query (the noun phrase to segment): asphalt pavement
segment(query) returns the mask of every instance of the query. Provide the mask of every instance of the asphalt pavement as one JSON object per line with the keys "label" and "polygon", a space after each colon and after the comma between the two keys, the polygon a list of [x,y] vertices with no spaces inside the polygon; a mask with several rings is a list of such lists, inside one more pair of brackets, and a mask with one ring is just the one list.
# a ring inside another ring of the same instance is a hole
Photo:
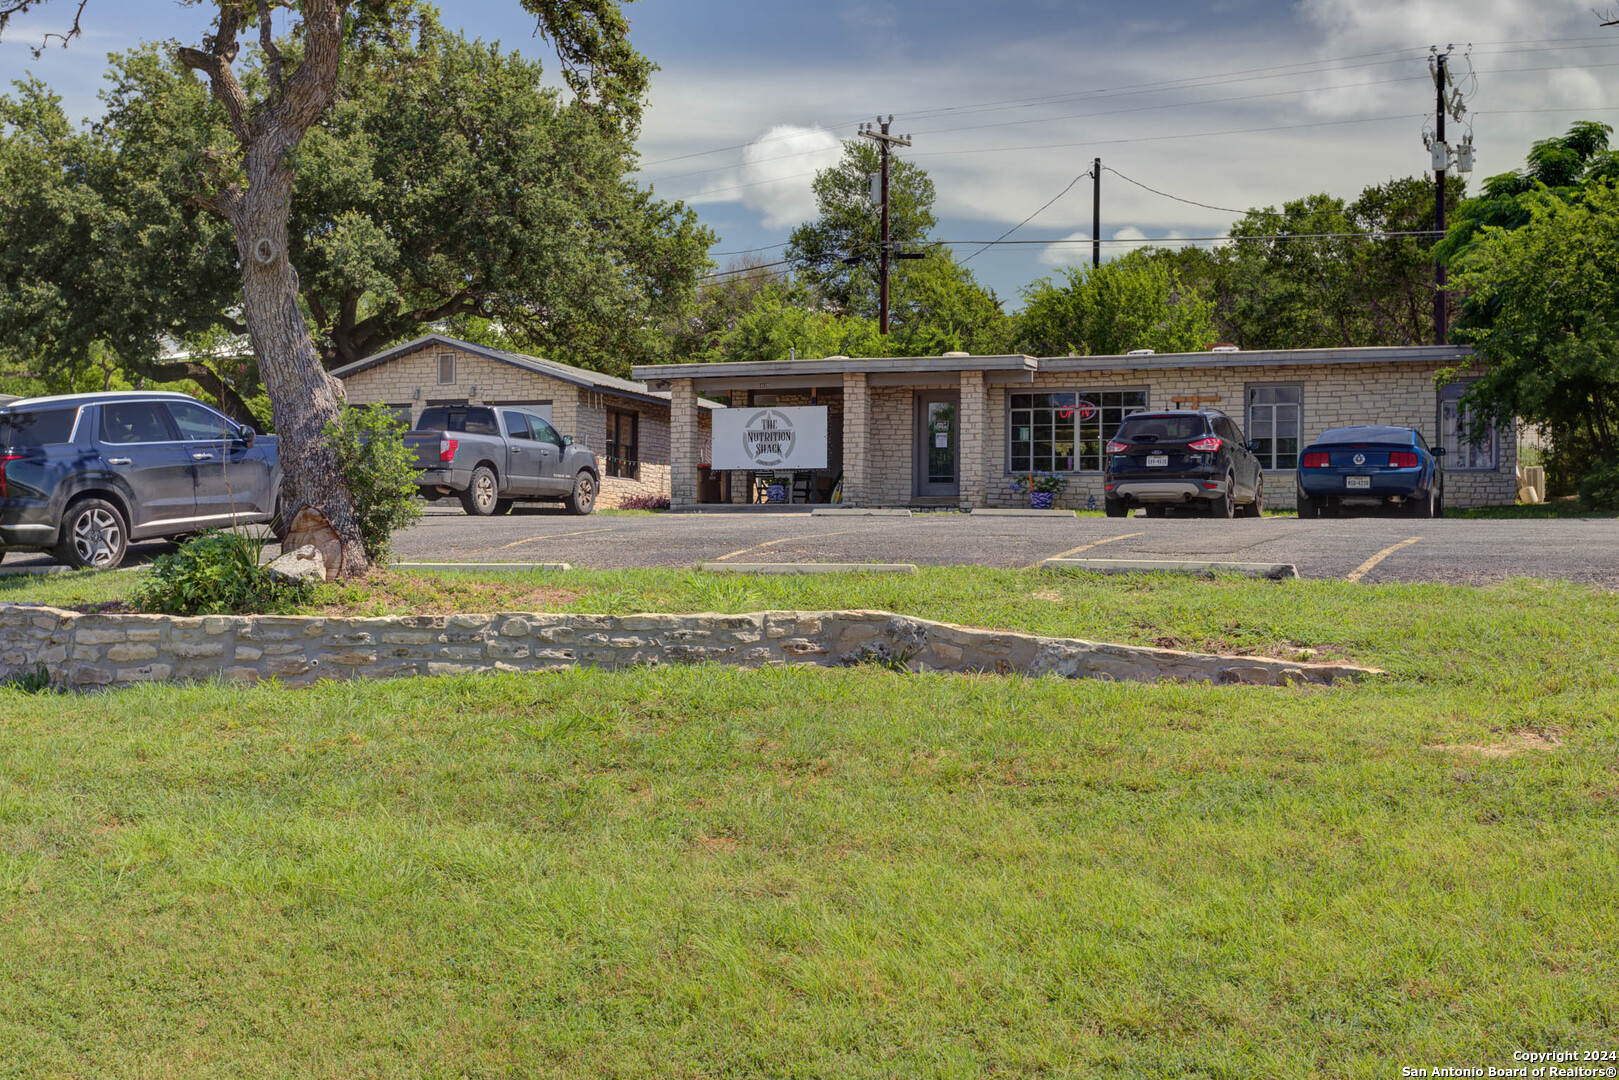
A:
{"label": "asphalt pavement", "polygon": [[1484,520],[1371,517],[1302,521],[1288,516],[1224,521],[1207,518],[999,517],[953,513],[918,513],[911,517],[813,517],[806,513],[744,513],[573,517],[547,508],[520,510],[499,518],[472,519],[457,511],[432,506],[421,522],[396,538],[396,552],[405,561],[564,562],[586,568],[691,567],[703,562],[866,562],[1027,567],[1051,557],[1175,559],[1294,563],[1301,578],[1415,582],[1485,583],[1517,577],[1552,577],[1619,587],[1619,522],[1612,519]]}
{"label": "asphalt pavement", "polygon": [[[555,508],[520,508],[503,517],[471,518],[455,508],[428,506],[421,522],[395,537],[396,556],[407,562],[565,562],[581,568],[694,567],[703,562],[830,562],[1031,567],[1051,557],[1293,563],[1301,578],[1399,582],[1489,583],[1517,577],[1559,578],[1619,589],[1619,521],[1612,519],[1503,520],[1415,519],[1387,516],[1303,521],[1287,516],[1223,521],[1201,516],[1111,519],[1103,517],[1005,517],[948,513],[918,513],[910,517],[813,517],[807,512],[764,512],[571,516]],[[10,553],[0,573],[52,565],[45,555]],[[173,548],[169,543],[134,544],[127,564],[138,564]]]}

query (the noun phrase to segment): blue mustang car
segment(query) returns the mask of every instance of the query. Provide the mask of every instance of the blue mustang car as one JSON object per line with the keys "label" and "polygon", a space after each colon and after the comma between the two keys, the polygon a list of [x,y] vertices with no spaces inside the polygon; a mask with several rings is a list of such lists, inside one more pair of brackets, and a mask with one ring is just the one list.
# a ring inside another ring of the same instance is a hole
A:
{"label": "blue mustang car", "polygon": [[1443,499],[1442,447],[1430,448],[1420,432],[1411,428],[1384,426],[1355,426],[1327,430],[1301,453],[1296,468],[1298,517],[1336,516],[1342,505],[1360,503],[1399,506],[1420,519],[1442,516]]}

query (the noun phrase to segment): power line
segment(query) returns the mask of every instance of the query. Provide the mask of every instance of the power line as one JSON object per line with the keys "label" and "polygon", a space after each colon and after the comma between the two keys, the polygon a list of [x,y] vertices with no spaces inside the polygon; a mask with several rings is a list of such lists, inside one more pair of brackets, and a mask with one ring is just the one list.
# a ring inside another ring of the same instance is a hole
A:
{"label": "power line", "polygon": [[1104,166],[1105,170],[1138,187],[1165,198],[1175,201],[1209,209],[1240,214],[1246,214],[1247,210],[1216,206],[1175,196],[1151,187],[1123,174],[1109,166]]}
{"label": "power line", "polygon": [[960,264],[965,265],[983,251],[1003,241],[1006,237],[1015,232],[1065,195],[1076,184],[1083,178],[1095,176],[1092,171],[1087,171],[1077,175],[1055,196],[1016,225],[1009,229],[994,241],[989,242],[962,260]]}
{"label": "power line", "polygon": [[928,243],[945,246],[983,245],[990,246],[1016,246],[1101,243],[1106,244],[1176,244],[1194,242],[1230,242],[1311,239],[1335,239],[1382,240],[1409,237],[1436,237],[1444,234],[1434,230],[1403,230],[1399,231],[1290,234],[1227,235],[1191,237],[1131,237],[1097,240],[1085,238],[1067,238],[1020,240],[929,240]]}

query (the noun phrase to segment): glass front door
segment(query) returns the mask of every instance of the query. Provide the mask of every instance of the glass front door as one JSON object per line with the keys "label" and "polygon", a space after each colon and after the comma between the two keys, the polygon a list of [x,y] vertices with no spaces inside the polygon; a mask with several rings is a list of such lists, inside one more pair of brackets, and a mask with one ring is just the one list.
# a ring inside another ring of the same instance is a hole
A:
{"label": "glass front door", "polygon": [[917,391],[914,426],[916,438],[913,494],[918,497],[953,497],[959,495],[959,468],[958,435],[959,391]]}

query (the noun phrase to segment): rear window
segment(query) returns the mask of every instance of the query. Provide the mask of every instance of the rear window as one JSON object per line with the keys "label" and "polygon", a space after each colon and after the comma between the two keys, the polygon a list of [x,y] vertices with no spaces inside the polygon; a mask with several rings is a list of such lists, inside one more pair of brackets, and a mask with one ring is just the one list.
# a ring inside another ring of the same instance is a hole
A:
{"label": "rear window", "polygon": [[1130,442],[1187,442],[1202,436],[1206,431],[1204,418],[1200,416],[1137,416],[1126,419],[1119,430],[1119,439]]}
{"label": "rear window", "polygon": [[434,430],[486,435],[498,435],[494,411],[486,407],[446,407],[438,406],[425,409],[415,427],[420,430]]}
{"label": "rear window", "polygon": [[8,450],[41,448],[53,444],[66,443],[70,440],[77,412],[76,408],[64,408],[12,413],[0,417],[0,446]]}

